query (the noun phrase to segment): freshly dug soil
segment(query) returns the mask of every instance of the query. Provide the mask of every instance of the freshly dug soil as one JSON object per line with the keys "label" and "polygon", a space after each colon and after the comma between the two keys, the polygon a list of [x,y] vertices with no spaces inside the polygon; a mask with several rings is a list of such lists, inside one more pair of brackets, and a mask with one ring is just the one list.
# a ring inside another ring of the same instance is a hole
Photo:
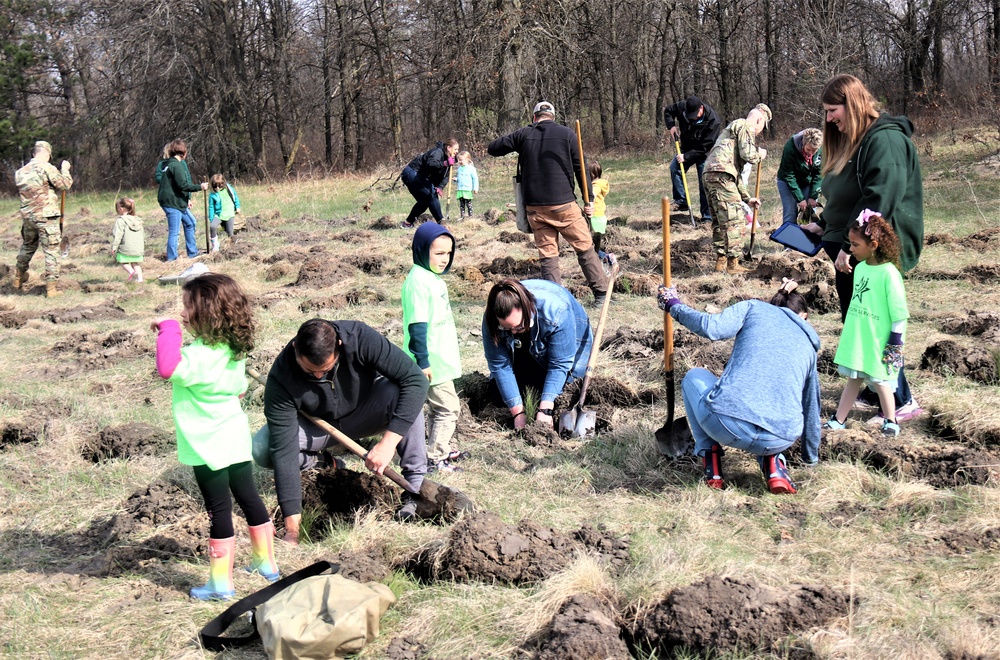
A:
{"label": "freshly dug soil", "polygon": [[922,355],[920,367],[945,376],[953,374],[964,376],[978,382],[991,385],[1000,382],[997,361],[993,354],[983,346],[977,346],[967,349],[952,340],[942,340],[929,346]]}
{"label": "freshly dug soil", "polygon": [[619,327],[611,337],[605,337],[600,349],[602,354],[618,360],[652,361],[658,359],[662,360],[664,344],[663,332],[659,330],[644,331],[626,327]]}
{"label": "freshly dug soil", "polygon": [[[458,582],[498,582],[514,585],[535,583],[564,568],[572,559],[576,552],[590,550],[613,561],[627,557],[627,539],[608,541],[605,531],[588,529],[572,534],[566,534],[528,520],[522,520],[516,527],[504,523],[496,513],[481,511],[466,516],[451,528],[447,541],[426,547],[406,562],[406,569],[422,580],[450,580]],[[601,555],[602,549],[610,553]]]}
{"label": "freshly dug soil", "polygon": [[542,634],[538,643],[530,645],[537,647],[537,660],[563,660],[571,658],[575,660],[626,660],[631,657],[627,645],[621,637],[621,628],[616,622],[613,608],[589,594],[577,594],[570,597],[563,605]]}
{"label": "freshly dug soil", "polygon": [[30,425],[16,422],[11,422],[4,425],[0,433],[0,449],[6,448],[11,446],[33,442],[39,440],[40,429]]}
{"label": "freshly dug soil", "polygon": [[840,311],[839,300],[835,286],[831,286],[827,281],[821,281],[801,291],[809,307],[810,313],[817,314],[824,314],[836,312]]}
{"label": "freshly dug soil", "polygon": [[330,520],[352,520],[357,511],[381,507],[387,509],[387,519],[400,503],[399,489],[385,478],[366,471],[362,472],[346,469],[327,468],[320,470],[311,470],[302,472],[303,510],[311,510],[318,515],[312,525],[313,541],[320,540],[328,527]]}
{"label": "freshly dug soil", "polygon": [[141,333],[128,330],[117,330],[106,335],[86,332],[72,335],[52,346],[51,352],[60,358],[60,369],[67,375],[81,369],[89,371],[104,369],[113,363],[119,363],[123,360],[152,357],[153,351],[152,346]]}
{"label": "freshly dug soil", "polygon": [[835,273],[832,264],[825,256],[818,255],[814,257],[809,257],[800,253],[792,251],[764,255],[751,274],[755,278],[780,283],[783,277],[797,281],[800,285],[808,283],[833,282]]}
{"label": "freshly dug soil", "polygon": [[299,310],[306,314],[314,314],[322,310],[338,310],[348,306],[348,300],[346,295],[341,294],[328,297],[303,300],[299,306]]}
{"label": "freshly dug soil", "polygon": [[848,428],[844,430],[825,433],[825,441],[821,449],[821,457],[845,456],[880,471],[897,471],[912,479],[923,479],[936,488],[947,488],[965,484],[983,485],[995,477],[996,466],[1000,464],[1000,457],[992,452],[965,446],[948,444],[935,444],[914,446],[910,443],[881,435],[876,425],[861,429]]}
{"label": "freshly dug soil", "polygon": [[378,275],[382,274],[383,268],[386,262],[385,258],[379,255],[369,254],[358,254],[349,257],[345,260],[367,274]]}
{"label": "freshly dug soil", "polygon": [[499,233],[495,239],[501,242],[510,244],[515,243],[530,243],[531,239],[528,234],[518,231],[510,231],[504,230]]}
{"label": "freshly dug soil", "polygon": [[634,644],[640,649],[657,651],[663,657],[671,657],[674,652],[681,649],[707,654],[743,651],[781,651],[775,642],[792,634],[803,634],[815,627],[828,625],[831,620],[848,615],[849,596],[822,585],[794,585],[778,588],[762,585],[754,581],[712,575],[697,583],[674,590],[663,600],[638,619],[633,628]]}
{"label": "freshly dug soil", "polygon": [[313,256],[303,262],[300,268],[298,277],[293,286],[305,286],[318,288],[332,286],[346,280],[351,280],[355,275],[357,271],[355,267],[338,260],[325,257],[319,257]]}
{"label": "freshly dug soil", "polygon": [[146,424],[134,423],[116,427],[107,427],[99,432],[97,436],[84,444],[81,454],[84,459],[96,463],[113,459],[124,459],[143,456],[164,455],[174,447],[174,433]]}
{"label": "freshly dug soil", "polygon": [[942,324],[941,330],[946,333],[973,336],[988,342],[995,342],[1000,341],[1000,315],[994,313],[970,311],[966,317],[962,317],[946,319]]}
{"label": "freshly dug soil", "polygon": [[513,277],[519,279],[538,278],[542,275],[537,257],[520,260],[509,256],[496,258],[489,264],[483,263],[477,268],[485,275],[495,275],[505,277]]}
{"label": "freshly dug soil", "polygon": [[43,314],[42,317],[54,323],[73,323],[85,321],[103,321],[123,319],[127,316],[125,310],[111,303],[105,303],[91,307],[78,307],[56,310]]}

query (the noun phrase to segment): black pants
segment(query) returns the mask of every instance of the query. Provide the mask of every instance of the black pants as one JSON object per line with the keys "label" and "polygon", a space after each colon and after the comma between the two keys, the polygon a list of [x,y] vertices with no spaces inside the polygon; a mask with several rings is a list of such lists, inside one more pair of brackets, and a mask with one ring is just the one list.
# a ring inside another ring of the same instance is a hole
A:
{"label": "black pants", "polygon": [[268,512],[256,490],[253,478],[251,461],[247,461],[214,471],[204,465],[193,467],[196,480],[203,496],[210,520],[210,538],[215,539],[224,539],[234,536],[232,517],[233,506],[230,491],[240,506],[249,525],[254,526],[267,523],[270,519]]}
{"label": "black pants", "polygon": [[466,198],[462,198],[459,200],[460,206],[460,215],[464,215],[466,214],[471,217],[473,214],[473,200]]}
{"label": "black pants", "polygon": [[440,223],[443,217],[437,193],[434,185],[422,177],[410,167],[405,167],[401,174],[401,180],[416,201],[408,215],[406,221],[414,224],[418,217],[429,209],[436,222]]}
{"label": "black pants", "polygon": [[[842,322],[845,320],[853,292],[853,279],[854,268],[858,262],[852,255],[849,262],[852,267],[851,273],[844,273],[835,269],[835,286],[838,296],[841,313]],[[897,387],[894,394],[896,410],[912,401],[912,394],[905,375],[904,368],[900,368],[897,379]],[[860,393],[860,398],[869,403],[881,407],[877,393],[867,387]],[[822,243],[823,249],[834,263],[842,247],[838,244],[824,242]]]}

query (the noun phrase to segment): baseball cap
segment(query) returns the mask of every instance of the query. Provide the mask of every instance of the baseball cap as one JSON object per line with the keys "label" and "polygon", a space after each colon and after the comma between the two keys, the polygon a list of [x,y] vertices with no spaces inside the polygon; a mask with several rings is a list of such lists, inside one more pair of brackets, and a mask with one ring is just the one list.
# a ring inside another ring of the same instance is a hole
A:
{"label": "baseball cap", "polygon": [[761,112],[765,118],[765,127],[769,124],[772,118],[772,113],[770,109],[765,103],[760,103],[755,106],[754,110]]}
{"label": "baseball cap", "polygon": [[555,111],[554,106],[550,103],[546,101],[541,101],[534,106],[533,113],[536,115],[540,113],[549,113],[555,116]]}
{"label": "baseball cap", "polygon": [[697,119],[698,112],[704,104],[700,98],[696,96],[691,96],[686,100],[685,113],[685,117],[690,121]]}
{"label": "baseball cap", "polygon": [[49,142],[39,140],[41,141],[36,141],[34,147],[36,150],[42,148],[46,149],[51,155],[52,151],[52,148]]}

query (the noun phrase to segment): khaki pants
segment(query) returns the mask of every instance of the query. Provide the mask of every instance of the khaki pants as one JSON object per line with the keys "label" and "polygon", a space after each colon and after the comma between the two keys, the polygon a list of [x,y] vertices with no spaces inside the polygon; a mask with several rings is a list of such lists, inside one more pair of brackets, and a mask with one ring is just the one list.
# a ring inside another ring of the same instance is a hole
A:
{"label": "khaki pants", "polygon": [[31,260],[40,244],[45,258],[45,280],[51,282],[57,281],[59,277],[59,250],[61,239],[58,216],[54,217],[37,219],[29,217],[23,219],[21,233],[23,242],[16,259],[17,270],[27,271]]}
{"label": "khaki pants", "polygon": [[427,442],[428,446],[427,453],[428,462],[436,463],[447,458],[451,450],[451,441],[455,430],[460,409],[460,401],[454,386],[454,382],[450,380],[429,387],[427,400],[430,410],[430,430]]}
{"label": "khaki pants", "polygon": [[584,276],[595,295],[603,295],[607,289],[607,277],[594,249],[589,223],[578,205],[574,201],[565,204],[550,206],[526,206],[527,218],[533,232],[536,246],[539,252],[543,278],[562,285],[559,264],[559,235],[563,237],[575,251]]}
{"label": "khaki pants", "polygon": [[734,177],[723,172],[711,172],[705,174],[704,186],[712,213],[713,246],[717,256],[733,257],[737,258],[741,256],[741,229],[745,222],[740,204],[742,200]]}

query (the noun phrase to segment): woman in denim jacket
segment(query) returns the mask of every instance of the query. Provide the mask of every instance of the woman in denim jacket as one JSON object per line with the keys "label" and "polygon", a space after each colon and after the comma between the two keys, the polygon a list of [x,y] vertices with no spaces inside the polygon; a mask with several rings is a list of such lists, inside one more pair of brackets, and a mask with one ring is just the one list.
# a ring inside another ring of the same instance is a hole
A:
{"label": "woman in denim jacket", "polygon": [[492,380],[501,398],[512,414],[516,430],[528,424],[522,397],[526,388],[530,387],[541,394],[535,421],[552,425],[554,401],[572,379],[584,377],[593,342],[589,319],[584,309],[568,290],[550,281],[533,279],[520,281],[508,277],[490,290],[482,326],[483,345]]}

